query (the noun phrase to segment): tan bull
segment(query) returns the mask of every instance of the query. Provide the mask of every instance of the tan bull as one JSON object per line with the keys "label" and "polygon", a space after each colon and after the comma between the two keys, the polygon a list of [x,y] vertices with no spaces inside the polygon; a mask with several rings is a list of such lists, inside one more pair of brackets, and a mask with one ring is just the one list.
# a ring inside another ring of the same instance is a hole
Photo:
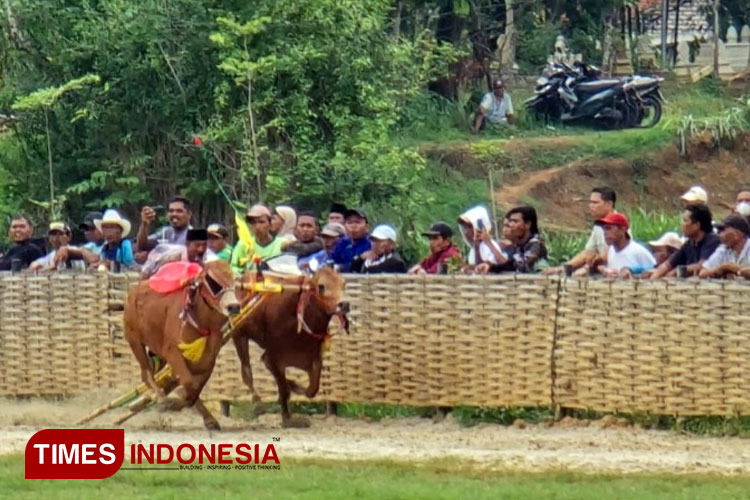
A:
{"label": "tan bull", "polygon": [[183,392],[181,399],[170,402],[170,408],[177,410],[194,405],[208,429],[219,430],[219,424],[207,409],[199,397],[212,372],[222,344],[221,330],[228,317],[240,311],[240,306],[234,291],[234,278],[229,264],[223,261],[214,261],[206,264],[201,273],[184,288],[168,294],[161,294],[151,289],[147,280],[143,281],[130,291],[125,307],[124,316],[125,336],[141,368],[142,380],[154,391],[160,402],[166,402],[164,391],[154,380],[154,368],[147,352],[147,348],[169,364]]}
{"label": "tan bull", "polygon": [[[291,392],[303,394],[312,399],[318,392],[322,367],[322,344],[326,338],[330,321],[334,315],[339,316],[346,329],[349,324],[345,316],[349,308],[348,303],[343,301],[345,283],[342,277],[332,269],[327,267],[321,269],[298,290],[291,287],[280,293],[269,295],[253,314],[239,326],[233,338],[241,365],[241,375],[255,401],[260,399],[254,387],[248,343],[252,338],[264,351],[261,359],[274,378],[278,387],[283,427],[302,427],[310,424],[303,418],[291,418],[288,403]],[[305,389],[292,380],[287,379],[285,372],[288,366],[307,371],[309,382]]]}

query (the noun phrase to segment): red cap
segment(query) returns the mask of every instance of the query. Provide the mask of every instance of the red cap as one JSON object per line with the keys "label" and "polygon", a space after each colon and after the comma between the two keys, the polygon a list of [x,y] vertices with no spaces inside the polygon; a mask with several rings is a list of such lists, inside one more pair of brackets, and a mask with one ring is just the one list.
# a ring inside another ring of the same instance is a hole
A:
{"label": "red cap", "polygon": [[624,214],[617,212],[612,212],[604,217],[596,221],[596,225],[612,225],[621,227],[629,230],[629,223],[628,219]]}

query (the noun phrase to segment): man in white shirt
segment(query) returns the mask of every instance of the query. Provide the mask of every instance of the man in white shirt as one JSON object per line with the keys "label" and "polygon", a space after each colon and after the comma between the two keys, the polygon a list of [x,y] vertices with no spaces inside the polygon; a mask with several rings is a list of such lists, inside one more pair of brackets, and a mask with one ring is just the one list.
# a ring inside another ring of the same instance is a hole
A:
{"label": "man in white shirt", "polygon": [[624,214],[613,212],[597,221],[597,225],[602,226],[606,243],[609,245],[606,262],[597,266],[597,271],[606,276],[613,277],[620,276],[626,278],[639,274],[655,267],[656,261],[652,254],[643,246],[633,241],[628,232],[629,228],[629,221]]}
{"label": "man in white shirt", "polygon": [[[68,268],[80,271],[85,271],[87,264],[96,261],[96,256],[90,251],[69,246],[72,235],[70,228],[64,222],[53,222],[49,224],[48,236],[48,240],[52,250],[46,255],[35,260],[29,267],[29,271],[51,271],[51,270]],[[68,249],[76,251],[77,257],[74,257],[68,253]]]}
{"label": "man in white shirt", "polygon": [[700,278],[719,278],[740,275],[744,277],[750,277],[750,224],[744,216],[737,214],[732,214],[716,225],[722,243],[716,250],[703,264],[700,274]]}
{"label": "man in white shirt", "polygon": [[514,111],[511,96],[505,92],[505,87],[504,82],[500,79],[496,79],[493,83],[493,91],[485,94],[476,113],[473,125],[471,130],[475,133],[484,128],[487,121],[492,124],[512,125],[515,121]]}
{"label": "man in white shirt", "polygon": [[[550,268],[544,271],[544,274],[560,274],[566,269],[571,272],[579,270],[576,275],[582,276],[588,274],[589,268],[598,260],[605,260],[609,247],[605,240],[604,232],[601,226],[595,223],[585,246],[583,250],[577,254],[563,266]],[[590,194],[588,205],[590,215],[595,222],[615,212],[616,194],[615,190],[609,187],[604,186],[593,188]]]}

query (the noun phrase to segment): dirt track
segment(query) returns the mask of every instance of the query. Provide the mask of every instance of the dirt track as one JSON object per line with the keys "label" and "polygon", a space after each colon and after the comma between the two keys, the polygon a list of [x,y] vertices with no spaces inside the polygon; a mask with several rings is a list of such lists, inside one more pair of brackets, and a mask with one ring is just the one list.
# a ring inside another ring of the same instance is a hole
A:
{"label": "dirt track", "polygon": [[[281,437],[276,447],[283,464],[283,457],[347,459],[383,459],[415,462],[454,459],[464,465],[488,469],[539,471],[552,469],[610,473],[643,472],[750,474],[750,441],[738,438],[709,438],[619,427],[604,428],[607,424],[593,422],[586,427],[561,423],[553,427],[531,426],[521,428],[484,424],[469,428],[461,427],[449,417],[438,425],[427,419],[410,418],[376,422],[316,416],[310,429],[281,429],[277,415],[264,415],[252,421],[219,417],[224,431],[210,434],[203,429],[200,418],[193,412],[167,413],[151,410],[126,423],[126,445],[133,442],[152,443],[270,443],[273,437]],[[0,454],[22,453],[29,437],[39,429],[72,427],[75,421],[97,405],[90,400],[76,398],[60,402],[0,400]],[[106,427],[115,419],[110,414],[95,421],[96,426]]]}

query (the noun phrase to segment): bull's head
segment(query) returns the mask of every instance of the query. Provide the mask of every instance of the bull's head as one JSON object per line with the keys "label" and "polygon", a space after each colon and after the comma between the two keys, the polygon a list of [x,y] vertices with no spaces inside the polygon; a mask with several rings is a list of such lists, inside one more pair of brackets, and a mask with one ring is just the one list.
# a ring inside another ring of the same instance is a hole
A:
{"label": "bull's head", "polygon": [[330,267],[324,267],[317,270],[309,285],[314,296],[317,302],[327,314],[336,315],[342,323],[342,327],[348,332],[348,320],[346,316],[350,309],[349,303],[345,299],[345,281],[335,270]]}
{"label": "bull's head", "polygon": [[205,264],[203,271],[198,278],[200,285],[201,295],[208,305],[221,314],[228,317],[238,314],[241,310],[241,306],[235,293],[234,278],[231,268],[227,262],[222,260],[215,260]]}

